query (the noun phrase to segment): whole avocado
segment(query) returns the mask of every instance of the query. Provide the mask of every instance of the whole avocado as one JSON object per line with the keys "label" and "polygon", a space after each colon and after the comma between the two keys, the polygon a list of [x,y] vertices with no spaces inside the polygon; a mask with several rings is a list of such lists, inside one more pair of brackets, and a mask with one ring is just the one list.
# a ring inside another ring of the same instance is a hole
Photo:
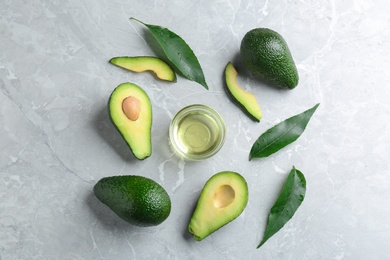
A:
{"label": "whole avocado", "polygon": [[280,34],[268,28],[255,28],[246,33],[241,42],[240,53],[241,58],[244,64],[251,73],[262,78],[267,81],[283,88],[294,89],[298,84],[299,78],[297,69],[290,51],[286,42]]}
{"label": "whole avocado", "polygon": [[96,183],[93,189],[95,196],[117,214],[121,218],[131,224],[138,226],[154,226],[160,224],[169,216],[171,208],[171,202],[169,196],[163,187],[151,179],[141,176],[127,175],[125,176],[113,176],[103,178]]}

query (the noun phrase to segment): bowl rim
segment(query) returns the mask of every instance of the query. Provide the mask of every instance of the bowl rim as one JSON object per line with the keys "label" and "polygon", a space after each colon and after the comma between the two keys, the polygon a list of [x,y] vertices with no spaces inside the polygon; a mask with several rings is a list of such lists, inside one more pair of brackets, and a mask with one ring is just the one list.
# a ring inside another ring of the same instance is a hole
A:
{"label": "bowl rim", "polygon": [[[225,142],[226,136],[226,126],[224,120],[220,114],[213,108],[209,106],[202,104],[194,104],[183,107],[179,110],[175,115],[171,121],[169,129],[169,136],[170,142],[173,147],[174,151],[180,155],[184,159],[195,161],[199,161],[207,159],[213,156],[221,149]],[[220,130],[220,137],[217,144],[214,149],[212,149],[209,153],[205,154],[193,155],[189,155],[184,153],[175,142],[174,133],[174,127],[179,120],[181,118],[188,113],[194,111],[198,110],[207,111],[208,114],[212,116],[217,123]]]}

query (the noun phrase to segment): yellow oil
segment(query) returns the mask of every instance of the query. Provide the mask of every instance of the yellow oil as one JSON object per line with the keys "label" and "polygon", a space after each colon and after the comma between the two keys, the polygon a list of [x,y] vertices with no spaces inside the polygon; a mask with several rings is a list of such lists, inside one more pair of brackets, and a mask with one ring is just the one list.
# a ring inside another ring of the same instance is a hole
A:
{"label": "yellow oil", "polygon": [[221,132],[215,119],[211,117],[207,114],[203,112],[199,111],[193,111],[184,116],[176,125],[176,129],[174,129],[174,137],[179,148],[184,154],[189,156],[194,155],[206,154],[217,146],[220,138]]}

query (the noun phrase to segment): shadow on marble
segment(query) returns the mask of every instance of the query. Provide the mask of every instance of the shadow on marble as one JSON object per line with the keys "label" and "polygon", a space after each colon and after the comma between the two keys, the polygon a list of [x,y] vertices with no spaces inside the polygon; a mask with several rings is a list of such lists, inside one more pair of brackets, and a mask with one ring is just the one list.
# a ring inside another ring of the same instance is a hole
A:
{"label": "shadow on marble", "polygon": [[[193,242],[193,243],[197,242],[194,238],[192,234],[188,231],[188,225],[194,212],[197,205],[198,199],[197,199],[193,201],[189,208],[192,209],[187,211],[188,212],[186,216],[183,216],[184,219],[186,219],[186,225],[184,226],[182,236],[185,241],[189,242]],[[193,197],[199,198],[201,191],[200,191]]]}
{"label": "shadow on marble", "polygon": [[128,223],[117,216],[114,212],[101,202],[97,198],[91,190],[85,198],[85,202],[89,209],[92,214],[102,225],[101,226],[105,229],[109,231],[116,230],[129,231],[133,229],[133,226]]}
{"label": "shadow on marble", "polygon": [[101,138],[111,146],[115,151],[124,161],[129,162],[136,162],[138,161],[132,154],[130,149],[124,140],[121,135],[112,123],[108,113],[108,109],[106,105],[98,109],[96,113],[93,117],[93,122],[92,120],[93,127]]}

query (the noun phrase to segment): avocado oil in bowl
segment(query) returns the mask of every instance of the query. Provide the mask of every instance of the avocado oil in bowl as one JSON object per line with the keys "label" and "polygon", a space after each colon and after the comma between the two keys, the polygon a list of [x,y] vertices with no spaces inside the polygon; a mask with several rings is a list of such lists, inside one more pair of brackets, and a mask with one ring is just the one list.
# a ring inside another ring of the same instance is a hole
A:
{"label": "avocado oil in bowl", "polygon": [[204,160],[216,154],[224,144],[226,128],[222,117],[213,109],[204,105],[196,104],[185,107],[178,112],[173,119],[170,125],[169,134],[172,146],[179,155],[189,160]]}

